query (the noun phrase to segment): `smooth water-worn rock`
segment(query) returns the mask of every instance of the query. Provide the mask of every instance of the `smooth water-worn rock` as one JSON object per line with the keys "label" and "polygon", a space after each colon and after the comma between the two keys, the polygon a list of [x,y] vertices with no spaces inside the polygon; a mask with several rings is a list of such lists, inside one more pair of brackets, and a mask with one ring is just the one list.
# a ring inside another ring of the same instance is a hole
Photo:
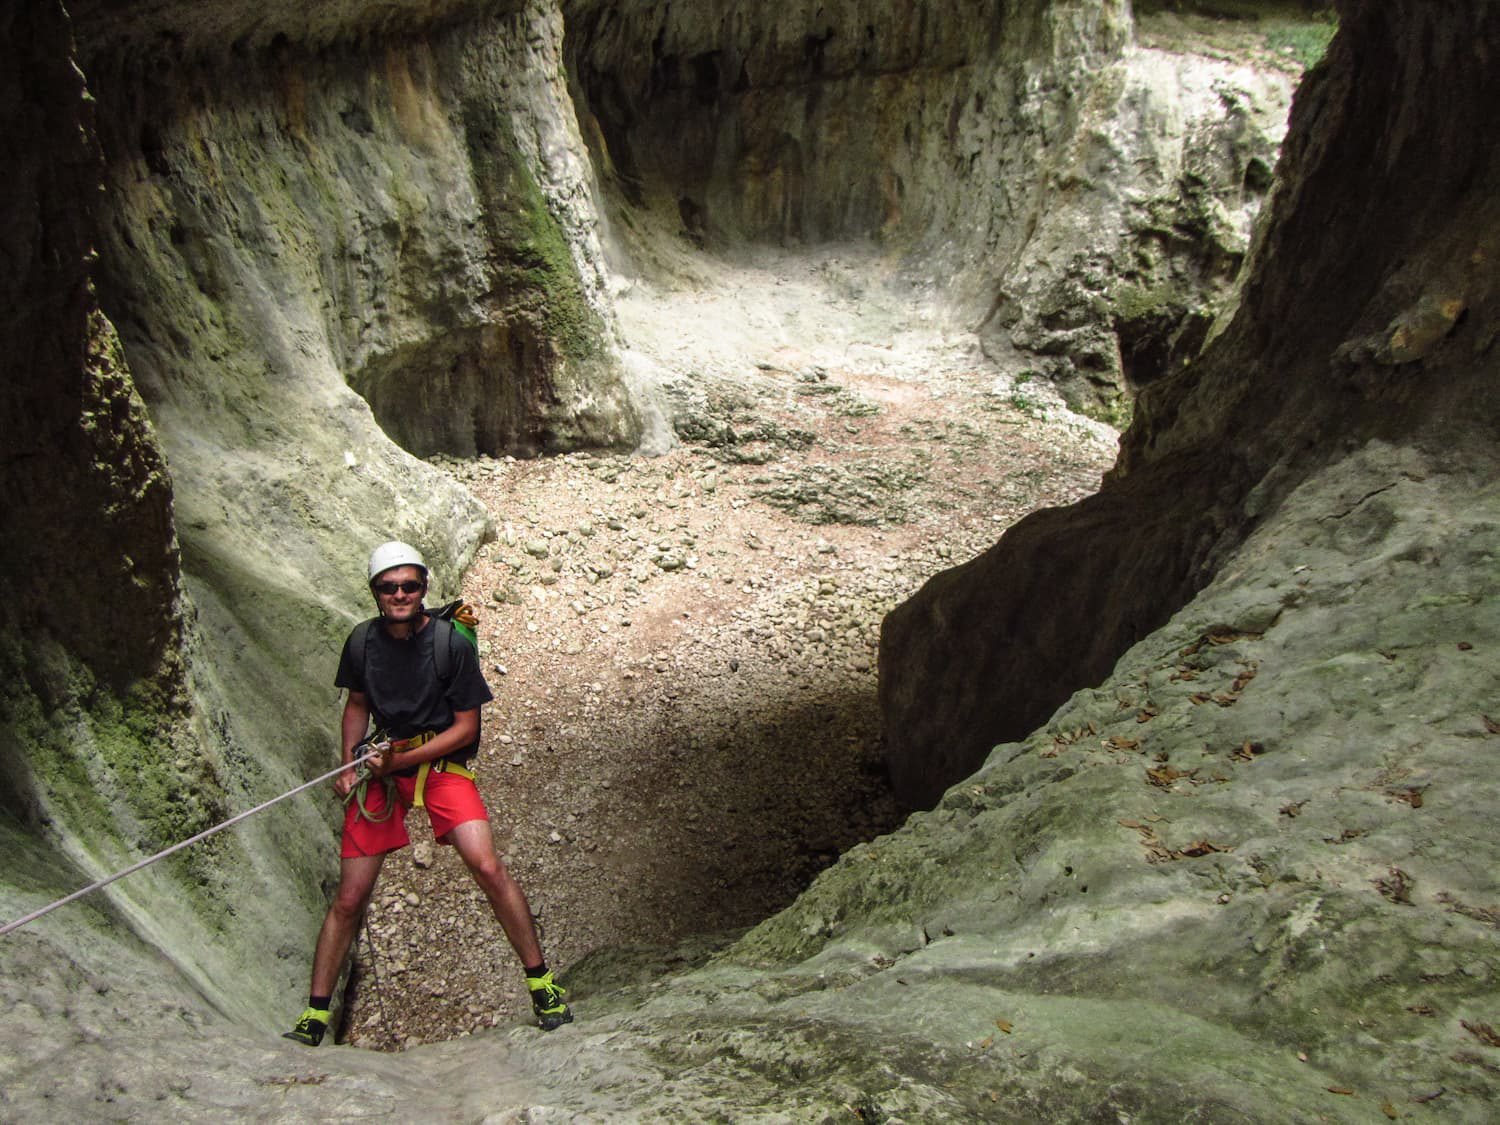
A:
{"label": "smooth water-worn rock", "polygon": [[[156,35],[164,9],[82,7],[73,23],[59,4],[7,16],[10,135],[23,142],[4,213],[16,260],[6,384],[22,424],[6,455],[8,560],[24,595],[6,615],[6,736],[26,751],[6,761],[6,812],[56,844],[58,865],[44,886],[60,893],[179,840],[329,767],[334,757],[330,653],[352,620],[369,612],[362,565],[371,545],[396,536],[419,544],[442,591],[451,590],[488,529],[481,505],[417,455],[633,445],[640,424],[610,356],[586,174],[559,70],[560,17],[549,4],[484,16],[465,33],[412,21],[398,39],[360,39],[376,27],[356,5],[318,10],[342,34],[273,35],[256,50],[203,30],[274,14],[184,5],[176,34]],[[255,1019],[301,985],[306,967],[279,948],[287,932],[310,936],[324,902],[330,809],[303,802],[274,830],[253,825],[180,861],[169,879],[136,879],[105,892],[210,997]],[[232,923],[239,900],[280,905]],[[37,905],[33,886],[12,907]]]}
{"label": "smooth water-worn rock", "polygon": [[[1495,782],[1500,496],[1496,495],[1497,158],[1492,136],[1500,20],[1490,4],[1346,0],[1331,57],[1300,90],[1268,224],[1254,242],[1238,311],[1199,359],[1150,383],[1105,490],[1074,507],[1034,517],[890,618],[880,664],[894,775],[920,812],[902,830],[851,850],[794,905],[723,950],[608,951],[572,972],[580,1021],[547,1037],[520,1027],[393,1056],[292,1046],[268,1032],[298,996],[329,843],[326,811],[308,806],[1,938],[0,1106],[7,1118],[317,1118],[876,1120],[1489,1120],[1497,1093]],[[332,697],[322,653],[360,606],[360,541],[387,530],[423,540],[447,582],[484,532],[473,506],[397,444],[449,441],[431,396],[410,420],[393,404],[439,382],[490,435],[600,432],[633,441],[629,399],[587,374],[610,333],[590,182],[562,102],[558,7],[537,1],[523,13],[506,5],[414,5],[79,4],[81,55],[61,5],[34,3],[0,17],[6,139],[19,153],[4,190],[5,400],[17,422],[0,458],[8,491],[3,732],[12,748],[0,786],[1,902],[10,917],[273,791],[327,759]],[[859,5],[894,72],[860,71],[858,37],[826,37],[813,8],[714,7],[757,65],[825,79],[740,123],[766,133],[735,190],[697,200],[688,171],[716,168],[693,97],[733,93],[740,71],[672,38],[692,20],[627,5],[618,21],[670,32],[639,78],[680,111],[681,145],[663,125],[604,120],[611,32],[602,7],[570,4],[598,174],[630,185],[620,137],[664,132],[661,163],[631,206],[700,240],[870,232],[894,201],[932,209],[914,232],[957,231],[971,215],[944,160],[981,111],[949,96],[975,67],[960,5],[891,9]],[[982,177],[999,177],[1066,138],[1126,47],[1125,8],[1081,1],[1003,8],[995,81],[1036,84],[1032,148],[979,147]],[[832,124],[915,79],[900,52],[929,48],[955,71],[934,74],[905,188],[883,196],[863,174],[799,212],[798,176],[882,165]],[[1026,193],[985,214],[979,241],[928,245],[934,275],[963,273],[959,298],[986,298],[1050,211]],[[477,389],[501,355],[553,387],[496,407]]]}
{"label": "smooth water-worn rock", "polygon": [[[1491,472],[1374,442],[1311,477],[1241,549],[1230,569],[1122,659],[1103,685],[1077,694],[1028,740],[998,747],[981,769],[897,832],[852,849],[795,904],[725,950],[608,951],[572,972],[579,1022],[549,1036],[518,1027],[390,1056],[259,1043],[166,998],[132,1017],[141,1032],[124,1033],[104,996],[72,985],[73,1015],[61,1019],[57,987],[35,987],[9,1018],[34,1038],[4,1095],[14,1115],[57,1108],[204,1121],[228,1107],[270,1119],[346,1118],[419,1106],[437,1118],[821,1120],[854,1110],[873,1120],[1058,1120],[1369,1121],[1420,1113],[1445,1121],[1487,1121],[1497,1094],[1492,1042],[1497,992],[1495,843],[1483,829],[1494,805],[1496,650],[1500,643],[1500,493]],[[69,1040],[75,1025],[99,1030],[123,1057],[81,1040],[61,1072],[43,1049]]]}
{"label": "smooth water-worn rock", "polygon": [[616,204],[613,236],[637,269],[672,259],[659,240],[731,251],[748,241],[796,245],[871,239],[905,269],[915,294],[937,283],[966,327],[978,327],[985,348],[1022,376],[1054,381],[1077,409],[1116,422],[1127,417],[1132,391],[1195,354],[1237,275],[1285,125],[1292,79],[1282,71],[1234,64],[1198,52],[1134,48],[1122,4],[918,3],[895,6],[857,2],[784,4],[769,26],[742,4],[602,4],[570,0],[568,67],[591,150]]}
{"label": "smooth water-worn rock", "polygon": [[[1462,46],[1496,34],[1490,10],[1439,13],[1423,7],[1351,5],[1327,63],[1300,88],[1274,212],[1255,251],[1260,267],[1247,282],[1238,313],[1200,362],[1151,386],[1141,397],[1118,464],[1097,495],[1071,508],[1036,514],[967,566],[940,576],[884,624],[881,652],[883,706],[897,784],[911,802],[928,804],[982,761],[995,742],[1024,735],[1076,688],[1101,681],[1120,651],[1162,623],[1214,574],[1239,542],[1307,472],[1375,436],[1436,448],[1466,448],[1477,464],[1487,462],[1498,408],[1492,344],[1498,322],[1494,186],[1500,179],[1490,146],[1474,142],[1492,128],[1482,107],[1495,92],[1493,75]],[[1360,61],[1367,43],[1403,45],[1387,62],[1390,81],[1370,93]],[[1363,170],[1378,158],[1391,188],[1373,191]],[[1440,107],[1425,94],[1435,80],[1457,93]]]}

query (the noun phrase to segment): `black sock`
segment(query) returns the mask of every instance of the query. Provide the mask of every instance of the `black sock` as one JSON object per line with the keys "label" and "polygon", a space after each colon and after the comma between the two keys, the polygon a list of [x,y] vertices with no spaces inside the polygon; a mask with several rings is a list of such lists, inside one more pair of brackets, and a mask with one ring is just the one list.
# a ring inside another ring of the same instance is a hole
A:
{"label": "black sock", "polygon": [[524,967],[525,976],[529,979],[535,979],[546,975],[548,969],[545,960],[534,967]]}
{"label": "black sock", "polygon": [[319,1011],[325,1011],[329,1010],[331,1000],[331,996],[309,996],[309,1007]]}

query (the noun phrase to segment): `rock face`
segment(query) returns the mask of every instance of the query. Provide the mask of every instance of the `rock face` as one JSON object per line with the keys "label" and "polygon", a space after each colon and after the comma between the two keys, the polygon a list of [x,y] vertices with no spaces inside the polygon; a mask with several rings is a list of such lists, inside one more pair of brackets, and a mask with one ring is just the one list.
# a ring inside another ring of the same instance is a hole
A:
{"label": "rock face", "polygon": [[1119,424],[1128,421],[1134,392],[1194,359],[1231,294],[1249,245],[1251,228],[1268,191],[1290,101],[1291,81],[1285,73],[1160,48],[1136,46],[1098,76],[1063,159],[1051,170],[1038,220],[1014,267],[997,280],[994,301],[979,331],[987,353],[1057,385],[1073,408]]}
{"label": "rock face", "polygon": [[[446,589],[488,531],[480,505],[412,453],[531,453],[584,446],[632,447],[641,426],[609,352],[586,175],[559,71],[560,17],[551,5],[515,5],[457,32],[406,10],[402,38],[357,5],[308,7],[302,16],[240,7],[83,5],[72,25],[58,4],[5,17],[18,181],[6,192],[6,238],[23,269],[10,274],[6,392],[18,438],[5,450],[5,481],[21,502],[5,507],[17,596],[5,615],[6,737],[27,751],[5,762],[5,809],[58,848],[51,876],[20,899],[34,905],[194,833],[329,766],[328,652],[352,621],[368,612],[361,562],[372,543],[396,536],[419,543]],[[207,997],[259,1018],[304,975],[278,935],[310,932],[322,907],[328,827],[323,809],[306,804],[277,830],[318,845],[289,848],[254,828],[206,847],[154,885],[149,875],[109,891],[137,930],[152,935]],[[240,897],[283,902],[216,941],[198,933],[224,931]],[[253,986],[231,983],[249,965]]]}
{"label": "rock face", "polygon": [[1076,408],[1114,422],[1127,416],[1129,393],[1194,354],[1239,268],[1284,127],[1292,79],[1198,56],[1128,46],[1129,23],[1121,4],[913,3],[893,6],[852,1],[784,4],[769,26],[742,4],[595,3],[569,2],[568,68],[595,160],[620,202],[614,210],[616,236],[637,263],[661,258],[661,249],[640,245],[642,228],[720,250],[758,241],[792,245],[873,238],[923,287],[940,277],[958,318],[979,329],[987,351],[1032,375],[1056,382]]}
{"label": "rock face", "polygon": [[[898,832],[851,851],[796,904],[721,953],[612,951],[574,971],[580,1023],[544,1039],[522,1028],[387,1059],[326,1048],[314,1056],[263,1034],[298,989],[319,890],[328,830],[312,812],[116,886],[72,915],[2,939],[4,1116],[175,1117],[680,1118],[930,1120],[1490,1120],[1497,1089],[1495,693],[1499,624],[1495,340],[1500,331],[1500,146],[1494,143],[1500,15],[1484,1],[1347,0],[1331,57],[1300,90],[1269,222],[1255,244],[1237,315],[1199,359],[1150,383],[1106,487],[1082,504],[1036,516],[889,617],[881,643],[882,692],[896,781],[923,811]],[[609,334],[584,167],[569,148],[555,6],[84,3],[76,57],[62,7],[39,2],[0,16],[6,143],[17,151],[0,203],[7,256],[3,400],[16,419],[3,453],[5,738],[0,827],[8,863],[0,898],[11,916],[271,791],[326,759],[320,654],[359,608],[358,556],[377,531],[412,535],[452,575],[484,533],[474,509],[380,431],[414,447],[632,439],[631,408],[599,359]],[[600,168],[697,238],[820,237],[896,227],[986,299],[1048,211],[1025,190],[960,241],[960,194],[935,173],[978,113],[961,5],[840,6],[840,24],[943,60],[911,145],[942,189],[917,202],[852,125],[886,85],[810,8],[703,7],[736,50],[705,59],[680,7],[575,5],[577,66]],[[1125,46],[1123,6],[1078,2],[984,7],[1000,60],[984,82],[1059,84],[1054,139],[1074,137],[1096,70]],[[716,138],[690,100],[730,107],[741,70],[747,95],[785,60],[836,76],[784,119],[737,110],[754,159],[740,165],[619,112],[676,103],[686,136]],[[604,81],[625,68],[609,37],[629,22],[661,31],[658,103]],[[798,130],[840,97],[851,161],[810,152]],[[474,429],[445,426],[430,405],[442,380]],[[984,177],[1026,165],[1025,156],[979,144]],[[486,382],[503,356],[516,398],[496,406]],[[869,165],[838,192],[799,189]]]}
{"label": "rock face", "polygon": [[[1330,60],[1300,90],[1280,196],[1236,319],[1200,362],[1143,393],[1117,467],[1098,494],[1073,508],[1037,514],[968,566],[939,577],[887,620],[882,637],[882,697],[897,783],[913,803],[927,804],[984,760],[993,744],[1031,731],[1073,689],[1103,681],[1119,652],[1160,625],[1212,576],[1239,543],[1297,483],[1329,460],[1374,438],[1438,448],[1469,447],[1481,458],[1495,415],[1493,356],[1493,164],[1474,140],[1490,78],[1462,64],[1460,42],[1493,30],[1479,14],[1468,20],[1399,7],[1376,13],[1361,5],[1350,10]],[[1363,37],[1412,47],[1385,62],[1411,82],[1367,93],[1355,52]],[[1422,75],[1439,74],[1463,95],[1439,120],[1429,120]],[[1347,182],[1348,170],[1377,163],[1392,180],[1390,192],[1362,192]]]}

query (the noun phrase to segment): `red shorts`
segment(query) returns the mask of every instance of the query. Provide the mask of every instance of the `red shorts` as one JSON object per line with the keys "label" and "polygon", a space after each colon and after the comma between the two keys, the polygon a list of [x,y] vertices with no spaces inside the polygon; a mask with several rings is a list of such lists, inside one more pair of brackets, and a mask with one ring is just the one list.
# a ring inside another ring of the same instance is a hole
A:
{"label": "red shorts", "polygon": [[[417,777],[393,777],[397,790],[397,808],[391,816],[377,823],[361,815],[356,801],[352,800],[346,805],[341,854],[343,858],[379,855],[404,847],[410,842],[404,820],[412,804]],[[428,775],[424,790],[424,804],[436,841],[447,845],[449,832],[459,824],[474,820],[488,820],[487,812],[473,780],[456,774],[431,771]],[[378,818],[385,809],[385,786],[376,780],[367,787],[365,808]]]}

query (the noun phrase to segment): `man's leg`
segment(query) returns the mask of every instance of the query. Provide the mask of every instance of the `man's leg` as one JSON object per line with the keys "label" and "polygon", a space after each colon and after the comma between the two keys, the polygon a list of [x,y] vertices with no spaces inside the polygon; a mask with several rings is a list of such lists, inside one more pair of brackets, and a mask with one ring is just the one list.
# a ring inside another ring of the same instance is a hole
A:
{"label": "man's leg", "polygon": [[381,855],[341,858],[340,883],[319,933],[314,955],[310,993],[315,996],[327,996],[331,994],[364,914],[385,856]]}
{"label": "man's leg", "polygon": [[308,1046],[318,1046],[324,1037],[330,1017],[330,998],[341,967],[348,953],[368,902],[384,858],[384,854],[341,859],[340,884],[320,931],[314,955],[309,1003],[290,1032],[283,1036]]}
{"label": "man's leg", "polygon": [[538,1025],[547,1032],[573,1020],[573,1015],[565,999],[567,991],[557,983],[546,966],[528,903],[522,890],[496,854],[488,820],[476,819],[462,822],[448,831],[447,840],[455,846],[489,900],[495,914],[522,963]]}
{"label": "man's leg", "polygon": [[526,968],[541,965],[544,960],[528,903],[522,889],[508,871],[495,851],[489,823],[485,820],[470,820],[455,826],[448,834],[448,838],[468,867],[476,882],[485,894],[510,943]]}

